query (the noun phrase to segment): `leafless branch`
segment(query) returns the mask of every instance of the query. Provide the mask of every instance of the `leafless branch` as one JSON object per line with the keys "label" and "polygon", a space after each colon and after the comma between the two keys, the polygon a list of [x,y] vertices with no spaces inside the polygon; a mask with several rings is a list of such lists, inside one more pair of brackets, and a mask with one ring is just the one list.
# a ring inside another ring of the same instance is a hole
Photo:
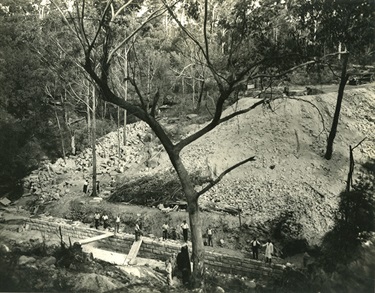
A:
{"label": "leafless branch", "polygon": [[114,21],[117,16],[128,6],[134,1],[132,0],[130,0],[122,6],[116,11],[118,12],[114,12],[113,5],[111,5],[112,7],[111,6],[112,12],[112,21]]}
{"label": "leafless branch", "polygon": [[159,8],[148,16],[146,20],[140,25],[127,37],[122,41],[121,41],[117,47],[116,47],[109,53],[108,58],[108,62],[112,59],[115,53],[126,43],[132,38],[148,23],[154,19],[155,19],[159,17],[164,14],[167,10],[165,9]]}
{"label": "leafless branch", "polygon": [[220,182],[224,176],[233,170],[246,163],[251,161],[255,161],[255,156],[252,156],[238,163],[237,163],[224,171],[216,178],[213,180],[205,187],[200,191],[197,194],[198,198],[200,196],[209,190],[214,186]]}
{"label": "leafless branch", "polygon": [[[105,17],[110,8],[110,4],[111,4],[113,0],[108,0],[106,6],[104,10],[100,22],[99,20],[99,25],[93,39],[89,45],[87,49],[87,55],[89,56],[91,53],[92,49],[93,49],[100,32],[103,26],[105,19]],[[83,20],[83,16],[85,15],[82,15],[82,22]],[[82,25],[83,27],[83,22]],[[86,37],[86,32],[85,35]],[[109,58],[108,60],[110,60]]]}
{"label": "leafless branch", "polygon": [[310,104],[310,105],[316,109],[321,119],[323,128],[322,131],[322,133],[325,129],[326,130],[325,124],[324,122],[324,118],[320,110],[315,104],[310,101],[300,98],[291,97],[287,97],[287,99],[295,100],[298,101],[302,101],[302,102]]}
{"label": "leafless branch", "polygon": [[[192,42],[196,44],[203,55],[207,63],[207,67],[210,69],[217,84],[221,93],[225,90],[220,79],[224,79],[225,81],[225,78],[220,75],[214,68],[210,61],[209,57],[206,52],[206,51],[198,40],[192,34],[180,21],[176,16],[172,9],[172,7],[167,4],[165,0],[161,0],[171,16],[175,21],[180,28],[188,37]],[[208,51],[208,43],[207,41],[206,45],[207,53]]]}
{"label": "leafless branch", "polygon": [[[81,44],[82,48],[84,48],[84,43],[82,39],[81,38],[80,34],[77,33],[78,31],[77,27],[76,27],[73,29],[69,22],[66,18],[64,13],[59,6],[59,5],[56,4],[55,1],[51,0],[52,4],[57,8],[65,23],[69,29],[73,34],[77,36],[78,39]],[[71,18],[72,16],[70,12],[69,11],[68,13]],[[75,22],[73,22],[74,24],[75,26]]]}
{"label": "leafless branch", "polygon": [[358,144],[353,147],[352,146],[352,150],[353,150],[363,143],[364,139],[365,141],[367,137],[366,137],[362,139]]}

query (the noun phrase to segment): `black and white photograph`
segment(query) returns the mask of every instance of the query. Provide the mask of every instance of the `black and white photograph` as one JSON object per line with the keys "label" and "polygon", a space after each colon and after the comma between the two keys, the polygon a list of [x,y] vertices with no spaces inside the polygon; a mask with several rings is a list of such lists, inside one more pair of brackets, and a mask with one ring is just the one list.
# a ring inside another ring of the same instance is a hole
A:
{"label": "black and white photograph", "polygon": [[375,293],[375,0],[0,0],[0,292],[152,293]]}

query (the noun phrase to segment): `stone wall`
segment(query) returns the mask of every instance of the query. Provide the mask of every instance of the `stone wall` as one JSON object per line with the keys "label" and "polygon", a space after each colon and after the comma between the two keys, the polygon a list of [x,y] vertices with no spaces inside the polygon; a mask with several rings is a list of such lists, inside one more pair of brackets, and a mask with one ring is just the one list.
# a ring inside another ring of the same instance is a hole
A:
{"label": "stone wall", "polygon": [[[271,266],[267,266],[262,262],[249,259],[236,257],[216,252],[206,251],[206,267],[215,269],[220,272],[246,276],[253,278],[265,277],[272,275],[281,275],[283,270],[282,265],[274,264]],[[30,218],[28,222],[30,229],[48,233],[58,233],[60,227],[64,237],[70,237],[73,239],[84,239],[100,235],[107,232],[94,229],[66,223],[64,221],[58,222],[53,217],[49,220]],[[149,258],[153,259],[164,260],[171,255],[180,251],[181,244],[176,242],[156,240],[148,237],[143,237],[143,241],[138,256],[144,258]],[[130,251],[131,246],[134,240],[134,235],[128,234],[116,234],[118,235],[96,241],[97,247],[126,254]]]}

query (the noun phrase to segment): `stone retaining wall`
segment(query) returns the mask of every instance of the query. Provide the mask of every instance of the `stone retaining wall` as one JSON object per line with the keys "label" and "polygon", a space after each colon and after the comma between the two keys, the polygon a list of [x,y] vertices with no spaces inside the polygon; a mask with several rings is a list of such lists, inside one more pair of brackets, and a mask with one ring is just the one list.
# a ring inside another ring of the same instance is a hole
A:
{"label": "stone retaining wall", "polygon": [[[266,277],[272,275],[281,275],[283,270],[282,265],[274,264],[271,266],[267,266],[262,262],[249,259],[241,258],[206,250],[205,256],[206,258],[206,266],[220,272],[247,276],[253,278]],[[100,235],[106,233],[95,229],[68,224],[61,221],[61,223],[56,223],[56,219],[45,220],[33,218],[28,220],[30,229],[48,233],[58,233],[60,226],[63,237],[70,237],[76,239],[84,239]],[[158,259],[163,261],[173,253],[177,254],[180,250],[181,244],[173,241],[160,241],[147,237],[143,237],[143,241],[138,256],[144,258]],[[97,247],[126,254],[130,251],[131,246],[134,240],[134,235],[128,234],[116,234],[118,235],[96,241]]]}

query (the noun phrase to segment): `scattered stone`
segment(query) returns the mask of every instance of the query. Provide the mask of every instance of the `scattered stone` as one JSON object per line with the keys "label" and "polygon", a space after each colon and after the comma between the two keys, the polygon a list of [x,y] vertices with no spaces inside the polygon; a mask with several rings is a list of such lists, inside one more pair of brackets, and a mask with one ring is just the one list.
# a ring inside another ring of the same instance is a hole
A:
{"label": "scattered stone", "polygon": [[188,114],[186,117],[191,120],[199,115],[195,114]]}
{"label": "scattered stone", "polygon": [[95,197],[89,201],[91,202],[89,203],[99,203],[104,199],[100,197]]}
{"label": "scattered stone", "polygon": [[5,198],[0,199],[0,204],[4,206],[8,206],[11,202],[8,198],[4,197]]}
{"label": "scattered stone", "polygon": [[252,280],[248,282],[247,285],[249,287],[253,289],[256,288],[256,284],[254,280]]}
{"label": "scattered stone", "polygon": [[218,286],[215,288],[215,289],[214,293],[225,293],[225,291],[222,287]]}
{"label": "scattered stone", "polygon": [[81,281],[76,283],[74,288],[74,292],[108,292],[113,291],[119,288],[123,287],[124,286],[120,282],[115,280],[110,277],[105,276],[93,273],[89,273],[91,274],[80,274],[80,279]]}
{"label": "scattered stone", "polygon": [[8,246],[4,244],[1,244],[0,247],[0,253],[5,254],[10,252],[10,250]]}
{"label": "scattered stone", "polygon": [[33,263],[37,260],[33,257],[28,257],[23,255],[19,258],[18,263],[20,265],[22,265],[30,263]]}
{"label": "scattered stone", "polygon": [[56,258],[52,256],[47,256],[49,257],[45,257],[41,259],[41,262],[46,265],[49,266],[54,265],[56,262]]}

